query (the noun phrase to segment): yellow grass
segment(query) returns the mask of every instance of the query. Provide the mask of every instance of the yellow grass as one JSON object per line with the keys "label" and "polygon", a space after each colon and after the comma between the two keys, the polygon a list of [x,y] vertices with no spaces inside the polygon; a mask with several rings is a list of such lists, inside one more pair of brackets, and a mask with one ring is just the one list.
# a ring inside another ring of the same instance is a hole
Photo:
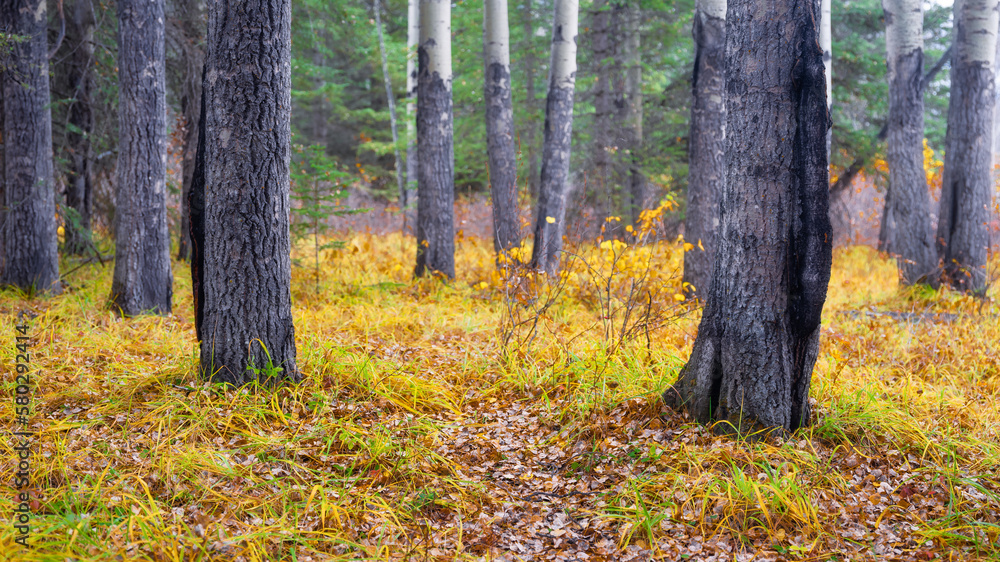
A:
{"label": "yellow grass", "polygon": [[[1000,325],[995,287],[986,303],[952,293],[898,289],[894,263],[861,246],[837,251],[824,320],[822,347],[813,378],[814,424],[786,441],[748,444],[721,437],[660,405],[659,395],[674,379],[691,349],[700,312],[678,300],[683,243],[575,248],[560,290],[528,277],[507,279],[497,273],[490,240],[459,239],[456,281],[412,280],[413,238],[354,235],[343,249],[324,252],[318,295],[305,248],[292,278],[301,383],[277,388],[228,388],[199,381],[188,267],[175,262],[174,315],[121,320],[104,308],[112,270],[94,263],[69,275],[70,289],[59,297],[26,301],[10,289],[2,293],[3,430],[17,431],[14,412],[15,322],[19,310],[29,311],[33,373],[31,549],[15,546],[13,525],[0,527],[0,558],[19,560],[361,560],[569,559],[616,560],[629,558],[751,560],[1000,559],[1000,403]],[[15,441],[7,438],[0,449],[0,511],[8,523],[14,508]],[[621,324],[633,325],[646,310],[651,320],[622,339]],[[537,323],[518,323],[544,308]]]}

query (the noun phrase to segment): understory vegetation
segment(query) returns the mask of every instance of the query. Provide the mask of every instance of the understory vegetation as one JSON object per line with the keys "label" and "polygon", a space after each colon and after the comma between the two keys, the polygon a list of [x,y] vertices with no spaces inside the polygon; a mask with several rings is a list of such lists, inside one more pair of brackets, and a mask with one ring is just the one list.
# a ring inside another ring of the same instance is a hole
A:
{"label": "understory vegetation", "polygon": [[[316,250],[311,240],[295,250],[311,267],[295,268],[292,288],[301,383],[239,388],[208,384],[198,374],[190,279],[186,265],[175,263],[174,315],[120,319],[105,306],[113,268],[92,262],[65,276],[70,287],[57,297],[29,300],[10,289],[0,293],[4,365],[15,364],[15,320],[22,309],[29,315],[34,383],[31,552],[15,550],[11,525],[0,527],[0,555],[26,560],[511,560],[518,559],[593,560],[1000,560],[1000,326],[996,284],[985,301],[947,291],[897,287],[895,263],[864,246],[836,250],[811,396],[814,423],[789,438],[740,443],[662,406],[659,395],[676,377],[694,341],[701,312],[679,284],[684,241],[666,241],[634,246],[622,241],[573,246],[560,282],[547,282],[496,264],[491,240],[463,236],[457,242],[455,281],[412,280],[413,238],[354,234],[341,247],[321,249],[318,277],[310,262]],[[14,512],[12,479],[0,482],[0,511]],[[14,441],[3,440],[0,471],[14,473]],[[14,431],[13,400],[2,405],[4,432]],[[7,378],[3,394],[14,396],[14,378]]]}

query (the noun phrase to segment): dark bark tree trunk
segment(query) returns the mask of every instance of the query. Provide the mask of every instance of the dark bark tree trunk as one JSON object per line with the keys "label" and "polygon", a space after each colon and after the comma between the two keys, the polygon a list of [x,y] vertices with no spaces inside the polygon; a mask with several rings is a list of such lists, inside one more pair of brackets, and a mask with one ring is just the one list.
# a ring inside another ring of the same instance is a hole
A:
{"label": "dark bark tree trunk", "polygon": [[237,3],[224,0],[209,4],[205,90],[204,216],[203,303],[201,369],[215,380],[238,384],[275,377],[298,379],[290,290],[291,276],[289,219],[290,106],[291,102],[290,25],[290,0],[248,0]]}
{"label": "dark bark tree trunk", "polygon": [[618,20],[617,3],[613,2],[609,5],[605,0],[595,0],[593,7],[590,35],[595,80],[592,90],[594,113],[591,135],[592,140],[591,169],[587,183],[589,187],[587,197],[594,206],[596,216],[605,236],[611,236],[608,226],[614,226],[605,219],[615,214],[616,201],[620,196],[620,178],[615,168],[616,156],[611,155],[618,152],[619,124],[617,118],[615,82],[620,76],[620,67],[617,63],[616,55],[619,30],[616,24]]}
{"label": "dark bark tree trunk", "polygon": [[725,65],[726,0],[702,0],[697,3],[693,26],[695,57],[692,88],[693,97],[689,143],[689,174],[684,238],[696,247],[684,253],[683,282],[693,285],[696,297],[703,301],[708,295],[716,249],[716,242],[719,223],[719,206],[726,178],[725,147],[726,138]]}
{"label": "dark bark tree trunk", "polygon": [[509,33],[507,7],[507,0],[486,0],[484,8],[484,31],[486,126],[490,181],[494,227],[494,246],[496,251],[503,254],[520,245],[520,233],[517,202],[517,176],[509,54]]}
{"label": "dark bark tree trunk", "polygon": [[808,424],[810,379],[819,346],[820,318],[830,274],[832,242],[828,213],[828,174],[825,139],[828,125],[822,52],[818,43],[818,2],[729,0],[726,28],[727,140],[727,176],[722,201],[718,249],[707,304],[691,357],[675,385],[664,394],[665,401],[675,407],[684,406],[699,421],[721,420],[729,423],[720,429],[745,433],[766,428],[791,431]]}
{"label": "dark bark tree trunk", "polygon": [[578,19],[578,0],[556,0],[555,4],[550,66],[549,87],[547,96],[543,143],[541,178],[534,234],[534,241],[531,264],[533,268],[554,275],[558,272],[564,234],[568,176],[571,144],[576,62]]}
{"label": "dark bark tree trunk", "polygon": [[195,154],[191,185],[185,201],[189,212],[189,238],[191,242],[191,255],[190,255],[196,335],[198,342],[203,341],[203,326],[205,294],[204,274],[205,270],[204,252],[205,244],[205,211],[206,121],[206,89],[207,65],[204,65],[202,71],[200,105]]}
{"label": "dark bark tree trunk", "polygon": [[0,66],[0,85],[4,97],[2,131],[4,139],[4,180],[1,226],[3,230],[4,261],[0,267],[0,285],[12,285],[28,292],[39,291],[60,292],[57,231],[55,213],[48,61],[46,0],[5,0],[0,6],[0,19],[7,32],[27,38],[14,44],[8,62]]}
{"label": "dark bark tree trunk", "polygon": [[91,1],[77,0],[70,9],[67,37],[73,48],[69,63],[69,83],[71,98],[68,114],[69,129],[66,139],[68,157],[70,162],[66,180],[66,206],[74,211],[73,217],[68,217],[64,225],[64,249],[66,253],[78,255],[87,252],[91,243],[90,223],[92,199],[92,153],[90,137],[93,131],[94,122],[91,107],[91,92],[93,85],[91,69],[94,63],[93,37],[95,21]]}
{"label": "dark bark tree trunk", "polygon": [[147,312],[167,314],[171,311],[172,285],[169,233],[166,210],[166,128],[164,7],[162,1],[118,0],[119,40],[119,152],[116,181],[115,235],[116,239],[115,265],[111,291],[111,307],[123,315],[130,316]]}
{"label": "dark bark tree trunk", "polygon": [[956,51],[952,67],[945,159],[937,236],[938,252],[943,261],[945,280],[956,289],[975,294],[985,294],[987,287],[986,267],[989,242],[989,207],[993,190],[992,173],[992,136],[995,95],[994,70],[998,25],[996,0],[957,0],[954,5],[956,37]]}
{"label": "dark bark tree trunk", "polygon": [[887,164],[889,168],[889,195],[883,220],[884,250],[897,255],[897,264],[902,284],[926,283],[933,286],[937,285],[937,260],[931,228],[929,195],[923,163],[923,143],[924,134],[923,97],[921,83],[923,63],[922,14],[920,3],[916,0],[882,0],[885,13],[888,60],[889,104]]}
{"label": "dark bark tree trunk", "polygon": [[182,181],[181,216],[178,255],[178,260],[187,260],[190,256],[191,238],[190,211],[188,206],[189,194],[191,189],[198,146],[202,97],[201,93],[204,64],[204,55],[203,40],[205,32],[203,26],[204,17],[199,0],[183,0],[183,19],[180,26],[182,50],[184,61],[181,101],[181,108],[185,125],[182,150]]}
{"label": "dark bark tree trunk", "polygon": [[520,149],[522,156],[527,162],[527,183],[530,196],[534,199],[538,197],[539,183],[538,152],[536,141],[536,130],[537,126],[535,117],[536,109],[535,82],[536,63],[532,43],[534,31],[532,0],[524,0],[522,10],[522,26],[525,38],[520,57],[524,66],[525,84],[525,96],[526,119],[520,120],[521,126],[524,132],[521,138]]}
{"label": "dark bark tree trunk", "polygon": [[453,278],[455,274],[454,255],[455,243],[454,220],[454,165],[451,83],[450,6],[449,0],[421,0],[420,7],[421,24],[418,52],[417,140],[418,150],[418,184],[416,276],[420,277],[428,273]]}
{"label": "dark bark tree trunk", "polygon": [[627,178],[629,197],[629,204],[625,214],[634,226],[638,226],[641,211],[654,206],[653,193],[642,169],[643,129],[642,67],[640,30],[641,22],[641,9],[639,0],[629,0],[624,6],[623,12],[624,40],[623,50],[624,80],[623,129],[625,136],[623,156],[627,170]]}

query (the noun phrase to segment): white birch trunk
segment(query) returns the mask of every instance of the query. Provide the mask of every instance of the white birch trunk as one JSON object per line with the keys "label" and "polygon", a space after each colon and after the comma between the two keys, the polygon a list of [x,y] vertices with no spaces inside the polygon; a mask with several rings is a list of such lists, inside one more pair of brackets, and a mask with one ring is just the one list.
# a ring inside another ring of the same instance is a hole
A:
{"label": "white birch trunk", "polygon": [[454,256],[455,241],[454,222],[454,174],[450,0],[421,0],[418,57],[418,93],[416,122],[418,151],[417,252],[415,274],[419,277],[429,273],[455,278]]}
{"label": "white birch trunk", "polygon": [[494,243],[496,251],[505,253],[520,244],[520,232],[517,209],[517,168],[514,135],[509,45],[509,29],[507,0],[486,0],[484,4],[484,39],[485,69],[484,98],[486,106],[486,127],[489,162],[489,175],[494,227]]}
{"label": "white birch trunk", "polygon": [[[825,70],[826,82],[827,106],[830,111],[832,108],[832,43],[831,0],[820,0],[820,13],[821,17],[820,26],[820,46],[823,52],[823,58]],[[832,127],[827,133],[827,145],[828,161],[832,144]]]}
{"label": "white birch trunk", "polygon": [[565,214],[568,191],[567,184],[571,146],[572,118],[575,81],[579,6],[578,0],[555,0],[553,30],[543,146],[541,180],[535,231],[532,264],[535,268],[553,275],[558,271],[563,235],[565,231]]}
{"label": "white birch trunk", "polygon": [[402,207],[413,207],[416,201],[417,159],[415,116],[416,112],[417,60],[417,46],[419,38],[419,0],[408,0],[408,18],[406,84],[407,99],[406,106],[406,128],[407,140],[406,163],[406,191],[404,200],[400,202]]}

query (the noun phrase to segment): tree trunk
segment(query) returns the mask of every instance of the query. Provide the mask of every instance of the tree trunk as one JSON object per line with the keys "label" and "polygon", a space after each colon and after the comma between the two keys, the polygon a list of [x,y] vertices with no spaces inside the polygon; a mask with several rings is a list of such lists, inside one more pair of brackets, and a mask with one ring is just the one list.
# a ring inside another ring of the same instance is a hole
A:
{"label": "tree trunk", "polygon": [[417,109],[418,179],[417,242],[415,275],[420,277],[428,273],[439,274],[451,279],[455,276],[454,253],[454,165],[451,85],[452,77],[450,29],[450,0],[421,0],[420,43],[418,50],[418,92]]}
{"label": "tree trunk", "polygon": [[675,407],[684,406],[699,421],[721,420],[729,423],[719,429],[745,433],[761,429],[794,430],[809,423],[809,384],[819,346],[820,318],[830,274],[832,242],[828,210],[828,172],[825,143],[829,120],[826,107],[823,58],[818,42],[817,2],[730,0],[726,25],[727,141],[727,177],[722,199],[718,249],[708,299],[693,351],[676,384],[663,395],[665,401]]}
{"label": "tree trunk", "polygon": [[205,92],[206,112],[204,170],[204,296],[201,357],[202,370],[216,380],[240,385],[254,379],[267,380],[269,376],[298,379],[290,290],[291,276],[289,221],[291,67],[290,62],[290,0],[246,0],[236,4],[223,0],[209,4]]}
{"label": "tree trunk", "polygon": [[704,300],[708,295],[716,249],[716,242],[719,223],[719,205],[726,180],[725,149],[726,136],[725,65],[726,0],[700,0],[696,6],[693,27],[695,58],[693,78],[693,97],[689,146],[689,175],[685,224],[685,239],[696,247],[684,253],[683,282],[693,285],[697,298]]}
{"label": "tree trunk", "polygon": [[937,260],[930,223],[929,196],[923,164],[923,143],[924,134],[923,97],[921,85],[923,61],[922,9],[919,0],[882,0],[885,13],[889,92],[888,146],[889,188],[891,195],[887,200],[883,229],[887,227],[884,250],[897,255],[897,265],[902,284],[924,283],[937,286]]}
{"label": "tree trunk", "polygon": [[77,255],[85,253],[90,247],[91,240],[90,225],[92,197],[92,152],[90,138],[93,131],[94,121],[91,108],[91,92],[93,84],[91,69],[94,63],[93,33],[95,21],[91,1],[77,0],[71,8],[67,36],[73,46],[70,57],[68,83],[71,90],[71,99],[68,114],[69,129],[66,138],[69,166],[66,181],[66,206],[74,211],[72,217],[68,217],[64,224],[64,249],[66,253]]}
{"label": "tree trunk", "polygon": [[579,0],[555,0],[549,81],[546,108],[543,143],[541,178],[534,235],[532,267],[552,275],[557,274],[565,227],[565,215],[568,192],[567,185],[571,147],[572,118],[575,82]]}
{"label": "tree trunk", "polygon": [[956,44],[952,67],[944,170],[937,236],[939,254],[943,258],[945,278],[956,289],[975,294],[985,294],[987,287],[986,269],[989,240],[989,208],[993,192],[991,154],[991,143],[995,96],[994,71],[998,26],[998,0],[957,0],[954,5]]}
{"label": "tree trunk", "polygon": [[205,238],[206,126],[207,121],[206,114],[207,107],[206,98],[207,92],[206,88],[207,64],[202,69],[200,108],[198,119],[195,160],[193,169],[191,186],[186,201],[189,212],[189,237],[191,241],[191,271],[196,337],[199,342],[203,341],[203,325],[205,301]]}
{"label": "tree trunk", "polygon": [[519,58],[523,61],[525,77],[525,99],[526,119],[520,120],[523,132],[520,144],[521,157],[527,160],[527,181],[529,193],[532,199],[537,199],[539,187],[539,177],[538,158],[536,140],[536,118],[535,73],[536,65],[533,47],[532,43],[535,31],[533,21],[533,15],[532,0],[524,0],[522,15],[522,26],[524,34],[524,41]]}
{"label": "tree trunk", "polygon": [[30,293],[36,291],[60,292],[52,147],[47,38],[46,4],[44,0],[7,0],[0,4],[0,20],[6,24],[8,33],[27,38],[12,45],[9,64],[0,65],[0,86],[4,98],[2,132],[4,139],[4,183],[1,221],[4,261],[0,266],[0,285],[12,285]]}
{"label": "tree trunk", "polygon": [[[820,0],[820,29],[819,33],[820,41],[820,46],[823,52],[823,58],[825,70],[827,105],[829,111],[832,107],[832,20],[831,0]],[[828,161],[832,144],[832,127],[828,130],[826,138]]]}
{"label": "tree trunk", "polygon": [[494,229],[494,245],[497,252],[505,254],[511,249],[520,245],[520,233],[517,202],[517,168],[515,152],[510,66],[507,0],[486,0],[484,7],[484,31],[486,127]]}
{"label": "tree trunk", "polygon": [[390,117],[390,125],[394,148],[396,174],[398,187],[401,197],[405,197],[405,184],[406,180],[403,169],[403,163],[399,148],[396,108],[389,71],[381,19],[381,5],[379,0],[374,0],[373,10],[375,14],[376,26],[379,43],[384,83]]}
{"label": "tree trunk", "polygon": [[169,234],[166,210],[166,125],[164,7],[162,1],[118,0],[119,40],[119,152],[116,180],[116,210],[115,215],[116,257],[111,292],[111,306],[123,315],[130,316],[148,312],[167,314],[171,311],[172,283]]}
{"label": "tree trunk", "polygon": [[417,49],[419,38],[419,0],[408,0],[407,69],[407,102],[406,106],[407,124],[406,187],[401,199],[400,204],[404,211],[404,218],[410,213],[408,209],[416,204],[416,194],[418,159],[418,153],[416,142],[415,105],[417,81]]}
{"label": "tree trunk", "polygon": [[624,113],[623,126],[626,136],[624,156],[627,160],[628,176],[628,186],[630,198],[627,216],[631,219],[632,225],[638,225],[641,211],[653,206],[652,194],[642,169],[643,130],[641,36],[640,38],[641,15],[640,1],[632,0],[625,6],[624,15],[625,36],[623,57],[625,66],[624,89]]}
{"label": "tree trunk", "polygon": [[618,191],[619,182],[614,165],[619,148],[617,144],[619,136],[614,83],[621,71],[616,62],[616,44],[618,37],[616,3],[610,5],[604,0],[594,0],[590,37],[595,80],[592,90],[594,113],[591,135],[592,165],[587,184],[589,188],[587,196],[594,206],[596,218],[606,238],[612,234],[606,230],[611,225],[606,219],[615,213],[615,201]]}
{"label": "tree trunk", "polygon": [[182,182],[181,215],[178,256],[178,260],[187,260],[190,256],[191,237],[190,212],[188,203],[194,172],[195,162],[198,146],[202,97],[201,93],[204,66],[203,29],[204,14],[199,0],[184,0],[182,29],[183,33],[183,45],[182,54],[184,58],[183,79],[181,97],[181,109],[185,124],[182,151]]}

